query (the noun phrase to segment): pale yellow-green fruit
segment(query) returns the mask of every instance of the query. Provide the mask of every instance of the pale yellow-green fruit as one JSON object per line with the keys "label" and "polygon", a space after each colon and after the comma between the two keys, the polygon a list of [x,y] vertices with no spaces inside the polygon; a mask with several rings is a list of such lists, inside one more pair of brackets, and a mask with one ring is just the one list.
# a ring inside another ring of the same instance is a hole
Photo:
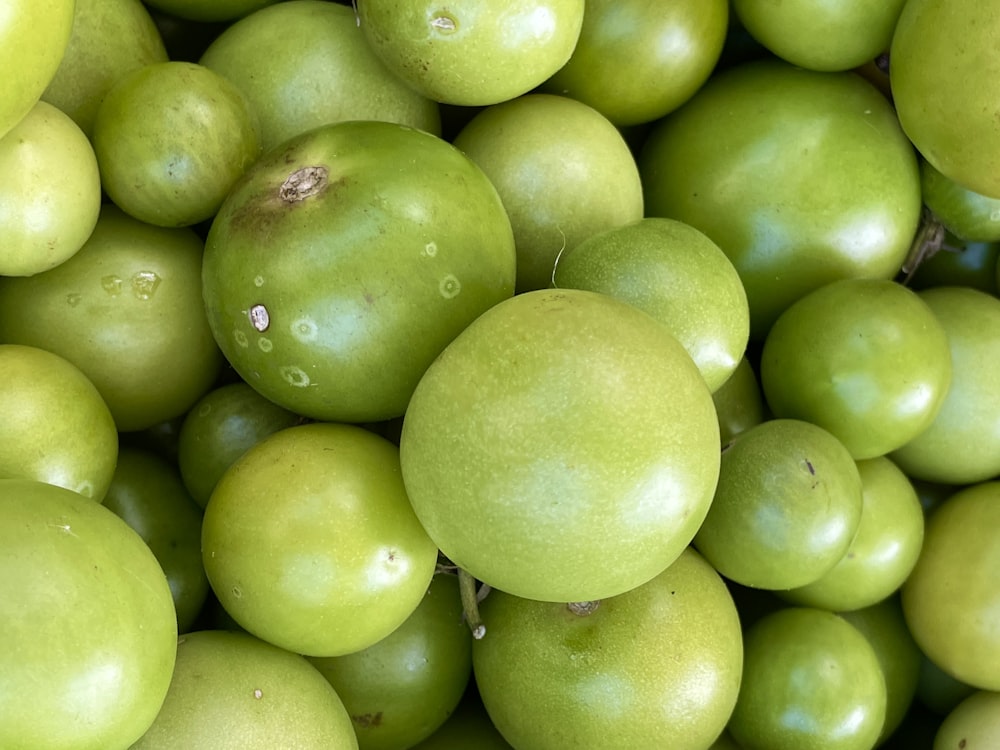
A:
{"label": "pale yellow-green fruit", "polygon": [[159,714],[147,732],[132,746],[132,750],[174,750],[178,748],[211,748],[215,750],[246,750],[250,748],[292,748],[334,750],[357,750],[358,746],[350,718],[335,690],[315,668],[302,656],[267,643],[245,633],[216,630],[203,630],[182,635],[178,640],[173,678]]}
{"label": "pale yellow-green fruit", "polygon": [[988,480],[1000,474],[1000,391],[997,387],[997,372],[1000,367],[1000,299],[985,292],[965,287],[939,287],[920,291],[919,295],[944,328],[952,361],[952,382],[935,417],[928,427],[906,444],[891,454],[892,458],[909,476],[942,484],[965,485]]}
{"label": "pale yellow-green fruit", "polygon": [[606,230],[584,240],[558,257],[553,276],[553,286],[585,289],[610,295],[637,307],[662,322],[684,346],[701,372],[710,390],[714,392],[733,374],[743,357],[749,337],[749,306],[740,278],[730,260],[716,244],[700,231],[684,223],[667,218],[647,217],[626,225]]}
{"label": "pale yellow-green fruit", "polygon": [[888,458],[884,456],[856,462],[862,483],[863,504],[858,529],[846,553],[831,570],[810,584],[778,593],[792,603],[839,611],[856,610],[876,604],[898,590],[912,570],[920,553],[924,534],[924,513],[916,492],[907,476]]}
{"label": "pale yellow-green fruit", "polygon": [[618,595],[657,576],[685,549],[705,517],[719,473],[719,432],[710,393],[689,355],[664,326],[639,309],[608,296],[582,289],[528,291],[492,307],[463,331],[425,372],[410,401],[401,433],[401,465],[409,499],[428,534],[451,560],[493,587],[524,598],[567,602]]}
{"label": "pale yellow-green fruit", "polygon": [[978,691],[965,699],[948,714],[939,727],[934,740],[933,750],[973,750],[1000,747],[1000,692],[986,691]]}
{"label": "pale yellow-green fruit", "polygon": [[118,434],[110,410],[94,385],[81,370],[62,357],[41,348],[3,343],[0,347],[0,437],[0,477],[29,479],[63,487],[98,502],[103,499],[112,480],[118,455]]}
{"label": "pale yellow-green fruit", "polygon": [[596,602],[570,604],[530,601],[493,590],[481,605],[486,637],[473,643],[473,665],[482,700],[498,729],[514,747],[536,750],[641,750],[665,748],[672,750],[705,750],[722,732],[737,700],[743,666],[743,643],[738,612],[726,586],[716,571],[695,551],[688,547],[671,566],[647,583],[621,595]]}
{"label": "pale yellow-green fruit", "polygon": [[0,241],[0,276],[30,276],[53,268],[74,255],[87,241],[98,219],[102,197],[97,161],[89,140],[68,115],[44,101],[39,101],[0,141],[0,226],[4,227]]}
{"label": "pale yellow-green fruit", "polygon": [[562,67],[570,57],[579,37],[584,15],[584,0],[469,0],[444,6],[437,0],[361,0],[357,2],[358,20],[372,49],[393,72],[422,94],[439,102],[468,106],[483,106],[509,100],[529,92]]}
{"label": "pale yellow-green fruit", "polygon": [[317,0],[289,0],[257,11],[227,27],[206,49],[199,62],[228,79],[244,93],[259,119],[262,148],[267,151],[294,136],[324,124],[348,120],[376,120],[395,122],[439,135],[441,127],[438,104],[413,90],[385,67],[369,47],[349,6]]}
{"label": "pale yellow-green fruit", "polygon": [[592,107],[572,99],[549,94],[530,94],[483,110],[462,128],[452,142],[484,171],[498,191],[511,221],[517,253],[517,291],[549,288],[558,256],[596,233],[639,220],[643,214],[642,187],[636,162],[625,140],[612,123]]}
{"label": "pale yellow-green fruit", "polygon": [[98,107],[105,94],[121,76],[149,64],[165,61],[169,58],[161,35],[146,6],[139,0],[76,0],[72,30],[62,61],[41,97],[45,101],[59,108],[72,118],[89,137]]}
{"label": "pale yellow-green fruit", "polygon": [[0,78],[4,91],[0,99],[0,137],[5,134],[32,109],[55,74],[67,47],[73,22],[75,0],[5,0],[0,15]]}

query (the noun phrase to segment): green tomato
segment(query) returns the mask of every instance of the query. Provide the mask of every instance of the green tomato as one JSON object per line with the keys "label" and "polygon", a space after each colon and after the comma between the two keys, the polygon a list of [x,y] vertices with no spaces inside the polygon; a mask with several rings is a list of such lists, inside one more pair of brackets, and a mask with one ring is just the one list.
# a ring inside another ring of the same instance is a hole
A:
{"label": "green tomato", "polygon": [[0,99],[0,138],[8,133],[34,106],[56,73],[69,42],[74,16],[75,0],[7,0],[0,19],[0,80],[4,81],[3,95]]}
{"label": "green tomato", "polygon": [[750,360],[744,354],[731,376],[714,391],[712,395],[720,428],[720,442],[723,447],[729,444],[737,435],[762,422],[767,418],[766,407],[756,374]]}
{"label": "green tomato", "polygon": [[279,1],[280,0],[146,0],[146,4],[162,12],[183,20],[202,22],[220,22],[233,21]]}
{"label": "green tomato", "polygon": [[968,189],[945,176],[925,159],[920,160],[922,196],[925,204],[933,213],[935,218],[943,224],[945,228],[965,242],[1000,242],[1000,198],[992,198]]}
{"label": "green tomato", "polygon": [[0,173],[5,177],[0,183],[0,223],[4,228],[3,243],[0,247],[0,276],[29,276],[52,268],[67,260],[83,246],[97,222],[102,198],[98,165],[89,140],[70,118],[51,105],[40,100],[0,141]]}
{"label": "green tomato", "polygon": [[947,336],[954,373],[951,385],[937,414],[929,426],[891,455],[909,476],[944,484],[963,485],[988,480],[1000,474],[1000,392],[996,387],[996,373],[1000,365],[1000,301],[992,295],[973,289],[958,287],[939,287],[918,293],[939,321]]}
{"label": "green tomato", "polygon": [[718,485],[711,505],[693,543],[723,576],[746,586],[774,590],[787,589],[812,583],[830,571],[847,551],[859,527],[862,514],[862,484],[856,464],[842,443],[821,427],[799,420],[771,419],[745,431],[726,447],[722,455]]}
{"label": "green tomato", "polygon": [[576,100],[548,94],[531,94],[487,108],[476,115],[454,138],[452,142],[484,171],[499,193],[512,224],[517,254],[517,290],[522,291],[547,288],[552,284],[554,267],[561,253],[597,233],[642,219],[643,209],[642,186],[634,157],[620,132],[601,113]]}
{"label": "green tomato", "polygon": [[62,357],[41,348],[0,343],[0,425],[0,478],[17,478],[30,479],[66,488],[98,502],[104,497],[113,476],[119,448],[117,429],[108,407],[90,379],[74,365]]}
{"label": "green tomato", "polygon": [[393,73],[428,98],[445,103],[468,106],[495,104],[525,94],[546,80],[568,61],[578,40],[584,16],[584,0],[507,0],[501,4],[490,0],[466,0],[463,4],[443,5],[437,0],[361,0],[357,3],[358,21],[373,51]]}
{"label": "green tomato", "polygon": [[697,229],[670,219],[650,217],[593,235],[559,255],[553,274],[553,286],[585,289],[610,295],[644,310],[665,325],[687,350],[713,393],[732,375],[743,357],[749,337],[749,309],[742,283],[733,265],[717,245]]}
{"label": "green tomato", "polygon": [[916,693],[923,656],[907,627],[898,596],[890,596],[873,605],[848,612],[839,613],[841,617],[853,625],[866,637],[873,648],[881,666],[885,680],[887,697],[886,716],[879,739],[879,745],[896,731],[905,719]]}
{"label": "green tomato", "polygon": [[380,120],[401,123],[439,135],[441,125],[438,104],[414,91],[385,67],[368,46],[350,7],[320,0],[293,0],[262,9],[228,26],[206,49],[199,62],[230,80],[246,95],[260,121],[262,147],[267,151],[290,138],[324,124],[347,120]]}
{"label": "green tomato", "polygon": [[1000,519],[1000,482],[992,481],[966,487],[953,495],[928,518],[922,551],[914,569],[901,590],[903,608],[909,628],[924,653],[948,674],[974,687],[987,690],[1000,690],[1000,633],[995,614],[1000,606],[1000,589],[995,585],[1000,578],[1000,541],[996,533]]}
{"label": "green tomato", "polygon": [[120,77],[146,65],[168,61],[168,57],[163,40],[145,4],[139,0],[76,0],[71,36],[59,67],[40,98],[66,112],[89,137],[92,133],[97,110],[104,96]]}
{"label": "green tomato", "polygon": [[767,60],[736,65],[712,77],[686,104],[653,127],[641,150],[638,161],[645,191],[646,214],[678,219],[704,232],[723,249],[741,275],[749,301],[752,338],[762,341],[777,316],[796,299],[826,283],[843,278],[894,278],[906,258],[921,215],[918,160],[888,101],[872,84],[852,73],[823,73],[799,69],[781,61]]}
{"label": "green tomato", "polygon": [[888,457],[882,456],[857,462],[863,493],[863,505],[858,529],[847,551],[831,570],[812,583],[778,593],[792,603],[838,611],[854,610],[875,605],[898,590],[912,570],[920,553],[924,535],[924,513],[916,492],[906,475]]}
{"label": "green tomato", "polygon": [[870,61],[889,48],[896,23],[906,0],[888,0],[874,4],[868,0],[850,0],[834,3],[823,0],[785,0],[781,2],[756,2],[752,0],[733,0],[732,6],[744,27],[760,42],[778,56],[797,66],[818,71],[846,71]]}
{"label": "green tomato", "polygon": [[313,657],[309,660],[333,686],[350,714],[361,750],[406,750],[434,733],[455,710],[469,683],[472,665],[472,635],[464,620],[457,576],[439,574],[434,576],[426,594],[406,621],[384,639],[361,651],[337,657]]}
{"label": "green tomato", "polygon": [[282,648],[311,656],[339,656],[367,648],[390,634],[412,614],[426,592],[437,562],[437,550],[413,514],[401,479],[397,447],[382,438],[354,425],[316,423],[286,428],[257,443],[228,469],[217,485],[206,508],[202,526],[202,557],[212,589],[227,612],[247,631]]}
{"label": "green tomato", "polygon": [[179,429],[177,463],[184,485],[195,502],[202,508],[206,506],[217,483],[229,466],[245,452],[262,439],[281,429],[295,425],[301,420],[297,415],[269,401],[243,381],[218,387],[205,394],[186,414]]}
{"label": "green tomato", "polygon": [[157,226],[174,227],[191,225],[212,218],[239,177],[261,153],[256,114],[236,86],[209,68],[191,62],[169,61],[146,65],[119,78],[104,97],[95,116],[92,139],[105,191],[116,205],[135,218]]}
{"label": "green tomato", "polygon": [[967,697],[946,716],[935,735],[933,750],[959,750],[979,748],[988,748],[1000,746],[1000,692],[983,690]]}
{"label": "green tomato", "polygon": [[596,602],[570,604],[538,602],[493,590],[481,605],[487,635],[473,643],[474,674],[484,704],[496,726],[513,747],[537,750],[644,750],[648,749],[703,750],[721,734],[736,702],[743,664],[743,644],[737,611],[722,579],[698,553],[688,547],[664,572],[629,592]]}
{"label": "green tomato", "polygon": [[335,122],[304,134],[260,159],[228,197],[209,229],[203,265],[203,293],[212,330],[224,354],[244,380],[272,401],[296,413],[321,420],[355,422],[376,421],[402,415],[421,374],[450,340],[485,310],[514,293],[515,251],[510,222],[494,186],[474,163],[441,138],[405,126],[372,121]]}
{"label": "green tomato", "polygon": [[620,594],[656,576],[682,552],[705,517],[718,476],[719,434],[710,394],[695,364],[679,342],[656,320],[631,305],[595,292],[567,289],[527,292],[495,305],[464,330],[433,363],[418,385],[404,419],[400,446],[403,475],[410,501],[427,532],[448,558],[483,582],[517,596],[548,601],[584,601]]}
{"label": "green tomato", "polygon": [[543,84],[542,90],[574,98],[592,106],[618,126],[629,126],[657,120],[681,105],[705,83],[720,57],[728,28],[729,4],[724,0],[687,0],[666,4],[644,0],[588,0],[578,41],[568,62]]}
{"label": "green tomato", "polygon": [[327,750],[359,750],[349,716],[336,692],[317,670],[302,656],[282,649],[244,633],[202,630],[180,636],[176,645],[176,666],[162,708],[153,725],[130,750],[174,750],[178,748],[211,748],[215,750],[246,750],[250,748],[313,748]]}
{"label": "green tomato", "polygon": [[926,160],[944,175],[965,188],[992,198],[1000,198],[1000,125],[993,104],[1000,95],[1000,62],[994,52],[1000,39],[1000,6],[975,0],[908,0],[898,20],[890,47],[892,97],[903,129]]}
{"label": "green tomato", "polygon": [[28,480],[0,480],[0,615],[4,646],[0,653],[0,747],[39,750],[105,750],[129,747],[154,721],[166,694],[174,665],[177,628],[170,588],[155,557],[140,537],[108,509],[64,488]]}
{"label": "green tomato", "polygon": [[740,693],[728,727],[736,742],[746,750],[871,750],[879,736],[886,716],[886,683],[877,655],[866,637],[855,627],[839,616],[824,610],[794,607],[777,611],[756,622],[745,634],[745,662]]}
{"label": "green tomato", "polygon": [[922,260],[907,280],[907,286],[918,291],[932,287],[947,286],[962,286],[976,289],[997,296],[1000,291],[998,286],[997,269],[1000,262],[1000,242],[963,241],[947,230],[943,230],[941,249]]}
{"label": "green tomato", "polygon": [[179,632],[188,632],[203,607],[209,588],[201,557],[201,530],[202,514],[185,489],[176,468],[159,456],[149,451],[124,445],[120,450],[114,476],[103,503],[137,532],[150,548],[166,576],[174,600]]}
{"label": "green tomato", "polygon": [[209,328],[200,291],[202,242],[191,229],[154,227],[129,217],[111,204],[105,204],[92,235],[73,257],[49,271],[24,278],[0,277],[0,340],[48,349],[76,364],[98,388],[122,433],[144,429],[182,414],[212,386],[223,360]]}
{"label": "green tomato", "polygon": [[848,279],[828,284],[804,296],[782,313],[767,335],[761,356],[760,374],[764,395],[775,416],[808,420],[835,434],[858,460],[881,456],[906,444],[929,427],[941,409],[959,366],[952,366],[947,331],[921,296],[895,281],[867,279]]}

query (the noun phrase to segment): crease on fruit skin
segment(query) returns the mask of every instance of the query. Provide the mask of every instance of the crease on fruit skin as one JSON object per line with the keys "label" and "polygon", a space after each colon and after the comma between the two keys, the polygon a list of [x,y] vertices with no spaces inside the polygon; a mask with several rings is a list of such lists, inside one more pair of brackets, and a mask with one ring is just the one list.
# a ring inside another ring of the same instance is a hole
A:
{"label": "crease on fruit skin", "polygon": [[323,192],[329,184],[329,169],[323,165],[315,165],[300,168],[291,173],[280,186],[278,193],[279,199],[287,203],[296,203],[319,194]]}

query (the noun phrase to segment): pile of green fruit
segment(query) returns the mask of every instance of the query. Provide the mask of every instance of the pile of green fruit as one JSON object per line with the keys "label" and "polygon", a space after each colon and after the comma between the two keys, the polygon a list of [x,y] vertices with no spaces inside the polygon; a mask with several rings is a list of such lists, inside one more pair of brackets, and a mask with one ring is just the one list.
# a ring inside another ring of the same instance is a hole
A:
{"label": "pile of green fruit", "polygon": [[872,750],[983,750],[1000,746],[1000,4],[973,0],[859,2],[706,0],[5,0],[0,20],[0,748],[7,750],[408,750]]}

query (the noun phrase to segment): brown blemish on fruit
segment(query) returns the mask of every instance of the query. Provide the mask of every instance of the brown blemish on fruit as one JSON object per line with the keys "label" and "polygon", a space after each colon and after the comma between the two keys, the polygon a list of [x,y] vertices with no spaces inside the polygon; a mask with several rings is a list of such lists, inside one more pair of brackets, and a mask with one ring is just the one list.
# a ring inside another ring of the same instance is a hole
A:
{"label": "brown blemish on fruit", "polygon": [[376,728],[381,726],[383,713],[381,711],[374,713],[369,713],[351,716],[352,721],[359,726],[366,729],[371,728]]}
{"label": "brown blemish on fruit", "polygon": [[278,192],[279,199],[287,203],[300,202],[323,192],[329,184],[329,169],[323,165],[303,167],[292,172],[281,185]]}
{"label": "brown blemish on fruit", "polygon": [[805,464],[811,476],[815,476],[816,474],[815,469],[812,463],[808,459],[804,459]]}

